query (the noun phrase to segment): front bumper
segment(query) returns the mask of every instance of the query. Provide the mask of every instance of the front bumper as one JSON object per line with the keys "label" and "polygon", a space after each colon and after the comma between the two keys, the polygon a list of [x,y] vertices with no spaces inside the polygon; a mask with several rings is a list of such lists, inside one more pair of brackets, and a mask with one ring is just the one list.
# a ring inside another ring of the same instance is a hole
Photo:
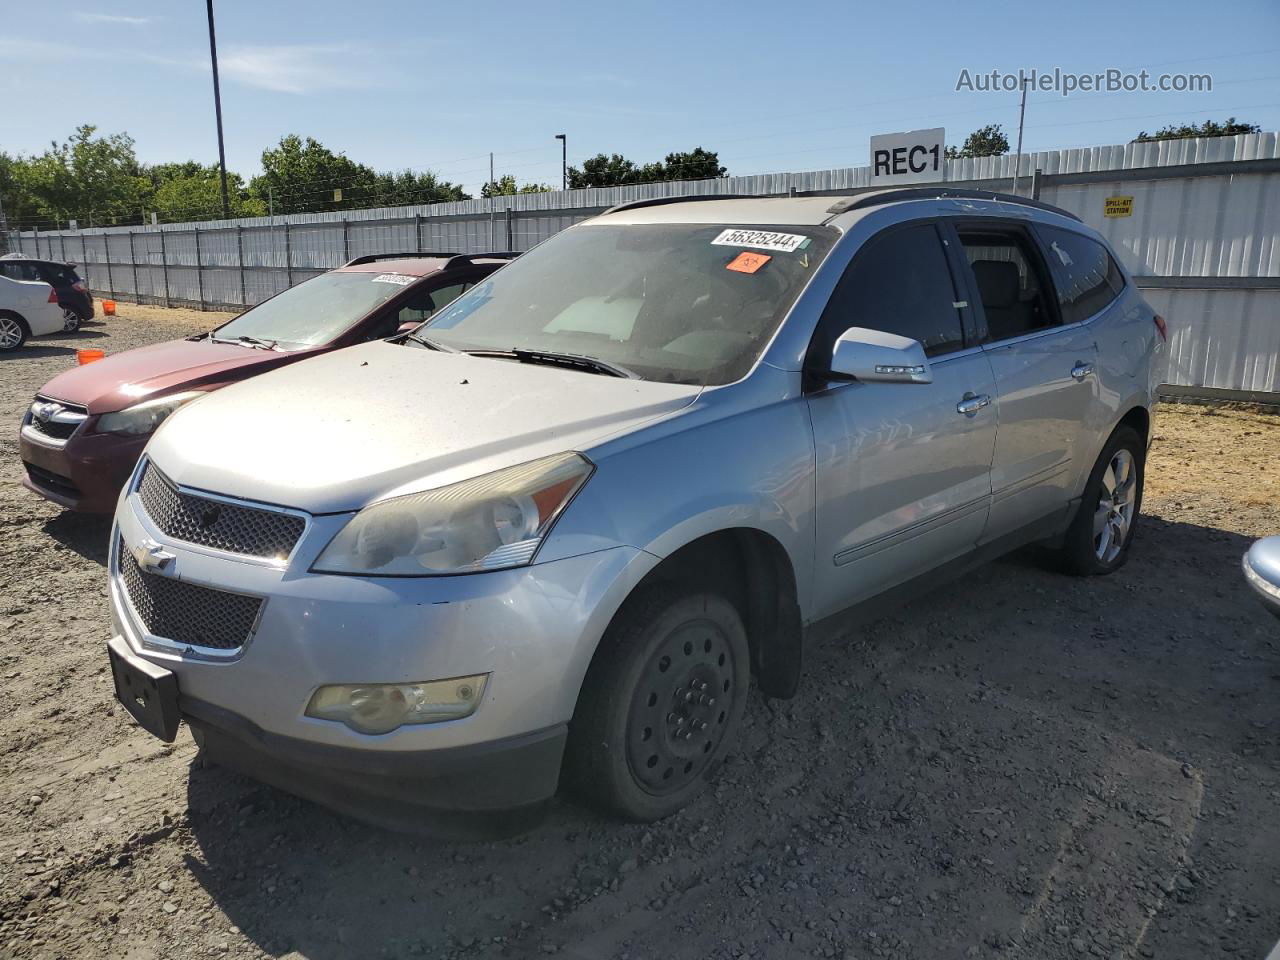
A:
{"label": "front bumper", "polygon": [[111,434],[84,434],[82,428],[62,445],[33,439],[27,429],[19,432],[19,450],[26,472],[22,480],[26,488],[68,509],[89,513],[109,514],[114,511],[119,494],[136,465],[150,436],[133,437]]}
{"label": "front bumper", "polygon": [[[147,515],[134,492],[121,500],[110,555],[110,593],[115,647],[176,674],[182,714],[216,760],[319,802],[379,822],[402,811],[484,811],[528,807],[550,797],[556,789],[564,736],[587,667],[612,614],[657,559],[642,551],[621,546],[513,570],[435,578],[364,578],[309,573],[309,566],[350,515],[312,517],[291,558],[278,567],[167,538]],[[175,556],[164,573],[187,583],[265,598],[247,644],[217,659],[148,635],[121,582],[119,552],[150,539]],[[412,682],[488,673],[483,699],[475,713],[461,720],[405,726],[383,735],[361,735],[342,724],[303,715],[315,688],[325,684]]]}

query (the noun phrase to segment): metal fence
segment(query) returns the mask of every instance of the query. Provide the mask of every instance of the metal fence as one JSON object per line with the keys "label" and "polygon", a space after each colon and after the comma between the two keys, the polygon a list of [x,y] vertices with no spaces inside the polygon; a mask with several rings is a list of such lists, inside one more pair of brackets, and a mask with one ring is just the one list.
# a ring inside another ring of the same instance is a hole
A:
{"label": "metal fence", "polygon": [[[1155,307],[1166,314],[1172,333],[1169,383],[1248,393],[1280,393],[1280,134],[1266,133],[1222,138],[1163,141],[1041,152],[1022,156],[1017,168],[1020,190],[1072,211],[1108,237]],[[122,300],[238,310],[362,254],[392,252],[522,250],[617,203],[643,198],[708,194],[846,194],[872,189],[870,167],[553,192],[409,207],[153,226],[10,234],[10,247],[34,255],[80,263],[94,292]],[[1003,156],[946,161],[947,183],[1010,191],[1016,158]],[[1104,217],[1104,200],[1119,195],[1133,197],[1130,217]]]}

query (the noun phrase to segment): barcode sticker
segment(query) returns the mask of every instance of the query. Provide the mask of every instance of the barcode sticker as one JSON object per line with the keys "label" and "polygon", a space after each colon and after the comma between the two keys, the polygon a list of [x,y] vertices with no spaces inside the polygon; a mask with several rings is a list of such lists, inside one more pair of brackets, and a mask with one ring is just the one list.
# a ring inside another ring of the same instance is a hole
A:
{"label": "barcode sticker", "polygon": [[762,249],[785,252],[793,252],[804,244],[808,238],[801,235],[746,229],[732,228],[725,230],[712,241],[712,245],[724,245]]}

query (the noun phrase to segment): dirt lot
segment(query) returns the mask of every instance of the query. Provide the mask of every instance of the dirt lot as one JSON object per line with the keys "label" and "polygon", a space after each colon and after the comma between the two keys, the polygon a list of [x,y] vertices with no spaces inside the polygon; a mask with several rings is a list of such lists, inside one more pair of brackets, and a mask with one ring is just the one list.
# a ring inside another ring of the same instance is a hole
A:
{"label": "dirt lot", "polygon": [[873,625],[825,624],[810,644],[803,696],[789,703],[753,699],[742,743],[714,791],[679,816],[651,827],[610,823],[565,799],[537,831],[511,841],[464,845],[407,839],[366,827],[218,769],[200,767],[185,733],[173,747],[151,739],[114,706],[104,648],[108,633],[104,580],[107,521],[66,515],[17,487],[16,422],[38,386],[73,362],[73,348],[93,344],[111,352],[212,327],[217,315],[121,305],[122,317],[0,360],[0,638],[0,956],[89,958],[374,957],[779,958],[783,957],[1262,958],[1280,933],[1280,626],[1246,592],[1238,562],[1251,537],[1280,532],[1280,418],[1241,411],[1170,406],[1160,409],[1143,522],[1130,564],[1112,578],[1064,579],[1023,556],[996,563]]}

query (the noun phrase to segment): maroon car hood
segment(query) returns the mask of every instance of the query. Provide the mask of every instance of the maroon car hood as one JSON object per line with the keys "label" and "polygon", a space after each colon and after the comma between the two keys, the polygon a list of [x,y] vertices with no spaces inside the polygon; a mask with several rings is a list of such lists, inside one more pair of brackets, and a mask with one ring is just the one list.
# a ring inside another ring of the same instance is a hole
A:
{"label": "maroon car hood", "polygon": [[175,340],[107,356],[103,360],[68,370],[49,381],[39,392],[43,396],[87,407],[90,413],[97,414],[118,410],[136,403],[150,395],[168,393],[183,389],[226,385],[316,353],[316,349],[286,353],[226,343]]}

